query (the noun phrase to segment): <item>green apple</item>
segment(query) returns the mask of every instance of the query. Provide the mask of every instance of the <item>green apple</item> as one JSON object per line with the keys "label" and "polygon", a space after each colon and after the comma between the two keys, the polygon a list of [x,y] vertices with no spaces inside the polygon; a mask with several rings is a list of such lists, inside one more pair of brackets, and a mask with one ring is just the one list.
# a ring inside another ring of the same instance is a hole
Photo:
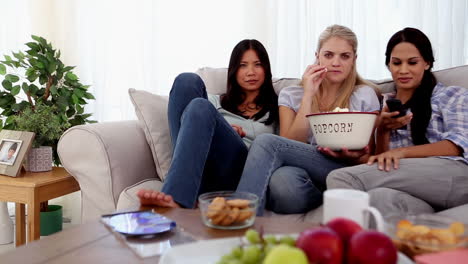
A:
{"label": "green apple", "polygon": [[282,264],[286,263],[291,264],[308,264],[308,260],[307,257],[303,251],[297,248],[282,244],[272,248],[266,256],[264,260],[263,264]]}

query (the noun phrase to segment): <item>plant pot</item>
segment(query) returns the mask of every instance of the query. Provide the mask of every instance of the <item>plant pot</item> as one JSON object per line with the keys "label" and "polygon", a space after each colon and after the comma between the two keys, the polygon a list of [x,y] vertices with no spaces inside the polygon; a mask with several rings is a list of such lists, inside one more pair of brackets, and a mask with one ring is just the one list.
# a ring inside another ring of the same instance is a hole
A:
{"label": "plant pot", "polygon": [[0,202],[0,244],[8,244],[13,242],[14,236],[14,227],[13,222],[10,217],[8,212],[7,203],[8,202]]}
{"label": "plant pot", "polygon": [[52,147],[48,146],[42,146],[38,148],[31,148],[31,149],[28,153],[27,158],[24,164],[25,166],[26,171],[37,172],[49,171],[52,170]]}
{"label": "plant pot", "polygon": [[48,205],[47,209],[48,210],[44,212],[40,212],[40,234],[41,236],[45,236],[61,231],[63,226],[62,221],[62,206],[58,205]]}

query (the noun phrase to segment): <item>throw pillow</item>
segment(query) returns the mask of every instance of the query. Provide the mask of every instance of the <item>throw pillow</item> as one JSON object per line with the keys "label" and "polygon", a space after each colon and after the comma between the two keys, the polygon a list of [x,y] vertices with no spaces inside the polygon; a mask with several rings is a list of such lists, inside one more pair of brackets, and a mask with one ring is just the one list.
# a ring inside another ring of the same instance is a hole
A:
{"label": "throw pillow", "polygon": [[164,180],[170,165],[172,156],[172,148],[169,129],[168,125],[167,114],[168,97],[164,96],[156,95],[146,91],[138,90],[131,88],[129,91],[130,98],[135,108],[136,115],[143,130],[147,141],[150,146],[157,172],[161,180]]}

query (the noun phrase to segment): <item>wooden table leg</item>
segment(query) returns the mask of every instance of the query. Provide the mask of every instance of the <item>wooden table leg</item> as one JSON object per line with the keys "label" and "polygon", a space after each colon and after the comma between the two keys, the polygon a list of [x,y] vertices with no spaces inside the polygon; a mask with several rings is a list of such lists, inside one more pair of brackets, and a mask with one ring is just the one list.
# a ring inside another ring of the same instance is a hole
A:
{"label": "wooden table leg", "polygon": [[29,242],[40,239],[40,203],[38,202],[31,202],[33,203],[28,204],[28,219],[27,219],[29,231],[28,229],[28,236],[27,241]]}
{"label": "wooden table leg", "polygon": [[16,240],[16,247],[23,245],[26,243],[26,234],[25,211],[25,205],[20,203],[15,203],[15,210]]}

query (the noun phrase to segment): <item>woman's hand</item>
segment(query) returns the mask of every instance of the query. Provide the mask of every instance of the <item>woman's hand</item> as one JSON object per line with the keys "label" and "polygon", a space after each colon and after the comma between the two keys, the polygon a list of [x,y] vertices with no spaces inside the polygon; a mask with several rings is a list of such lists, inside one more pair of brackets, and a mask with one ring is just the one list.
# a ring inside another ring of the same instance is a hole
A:
{"label": "woman's hand", "polygon": [[387,112],[389,111],[387,106],[384,106],[378,118],[377,125],[380,129],[383,129],[383,131],[388,131],[397,129],[409,124],[413,116],[413,114],[411,113],[399,118],[392,118],[400,113],[398,111],[392,112]]}
{"label": "woman's hand", "polygon": [[360,159],[364,156],[369,154],[370,153],[369,146],[367,146],[361,150],[349,150],[346,148],[342,148],[341,151],[334,151],[329,148],[320,147],[316,148],[322,153],[325,155],[338,159],[345,160],[355,163],[360,163],[359,160]]}
{"label": "woman's hand", "polygon": [[393,164],[393,169],[396,169],[395,170],[399,168],[399,160],[403,158],[405,158],[404,152],[400,149],[393,149],[382,153],[378,155],[371,156],[368,160],[367,164],[371,166],[374,162],[378,162],[378,169],[381,170],[390,171]]}
{"label": "woman's hand", "polygon": [[236,131],[241,138],[246,136],[246,134],[243,130],[242,127],[237,125],[231,124],[232,128]]}
{"label": "woman's hand", "polygon": [[318,90],[318,89],[326,74],[327,70],[327,68],[323,66],[315,65],[309,65],[306,69],[302,77],[303,86],[305,92],[310,92],[308,93],[315,94]]}

